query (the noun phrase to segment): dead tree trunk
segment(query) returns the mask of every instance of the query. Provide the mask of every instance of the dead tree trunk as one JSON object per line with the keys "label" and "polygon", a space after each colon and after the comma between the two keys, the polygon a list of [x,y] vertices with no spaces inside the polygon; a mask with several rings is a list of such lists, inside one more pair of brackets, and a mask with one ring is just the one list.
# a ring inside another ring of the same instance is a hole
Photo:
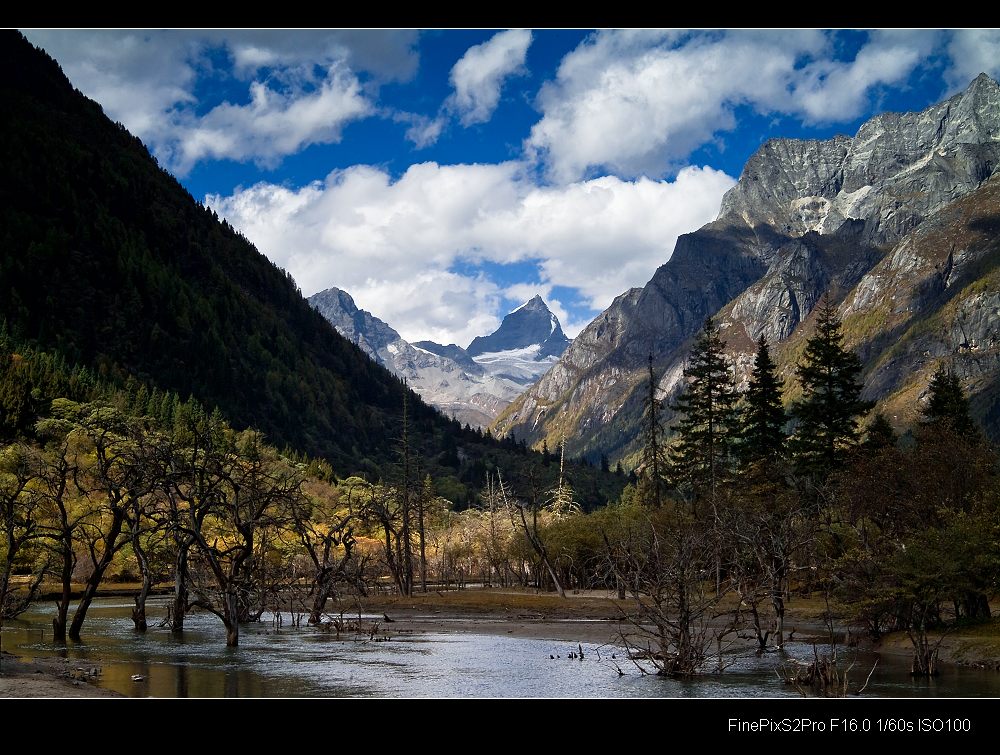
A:
{"label": "dead tree trunk", "polygon": [[783,648],[785,607],[784,597],[787,568],[782,560],[776,559],[772,569],[771,599],[775,620],[775,644],[779,649]]}
{"label": "dead tree trunk", "polygon": [[549,559],[546,547],[541,539],[533,528],[528,525],[523,506],[518,506],[518,508],[524,531],[530,543],[546,568],[552,580],[558,595],[562,598],[566,597],[565,589],[560,581],[558,576]]}
{"label": "dead tree trunk", "polygon": [[426,548],[425,525],[425,495],[420,495],[418,499],[418,531],[419,553],[419,566],[421,586],[421,591],[427,593],[427,569]]}

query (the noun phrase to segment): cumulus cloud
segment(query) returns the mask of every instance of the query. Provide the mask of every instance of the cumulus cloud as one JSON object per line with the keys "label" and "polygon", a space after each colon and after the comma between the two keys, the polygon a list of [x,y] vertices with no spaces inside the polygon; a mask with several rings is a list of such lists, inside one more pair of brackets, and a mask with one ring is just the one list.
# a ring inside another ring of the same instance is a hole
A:
{"label": "cumulus cloud", "polygon": [[572,181],[603,167],[622,175],[664,175],[697,148],[736,126],[735,107],[747,104],[762,113],[792,114],[811,124],[851,120],[864,113],[873,87],[902,82],[934,45],[938,35],[933,32],[873,32],[851,61],[837,61],[831,37],[817,30],[747,31],[701,33],[641,31],[604,31],[593,34],[562,60],[555,79],[542,86],[537,99],[542,115],[525,142],[526,154],[545,163],[551,179]]}
{"label": "cumulus cloud", "polygon": [[[201,159],[253,160],[267,167],[311,144],[336,142],[345,123],[374,113],[374,94],[379,82],[411,79],[417,68],[416,32],[391,30],[263,31],[94,31],[39,30],[26,32],[29,39],[50,52],[60,63],[75,86],[102,104],[106,112],[142,138],[172,170],[183,175]],[[225,101],[206,111],[195,98],[195,87],[201,77],[214,75],[228,81],[246,82],[247,103]],[[363,81],[358,75],[363,71],[371,75]],[[227,62],[219,64],[220,52]]]}
{"label": "cumulus cloud", "polygon": [[85,94],[99,102],[110,117],[121,122],[143,139],[155,138],[159,133],[171,108],[184,108],[195,104],[194,87],[197,74],[203,63],[201,56],[203,45],[186,33],[165,31],[120,31],[29,30],[24,33],[31,42],[43,48],[58,61],[73,84]]}
{"label": "cumulus cloud", "polygon": [[286,68],[292,66],[326,65],[334,61],[347,61],[353,70],[370,72],[382,81],[409,81],[415,74],[420,63],[417,49],[418,34],[415,30],[391,29],[333,29],[329,30],[235,30],[217,33],[211,37],[229,48],[233,57],[235,74],[247,77],[255,75],[262,68]]}
{"label": "cumulus cloud", "polygon": [[853,61],[819,60],[811,62],[793,75],[791,86],[791,103],[787,105],[775,103],[772,108],[801,114],[809,123],[826,123],[854,119],[868,108],[870,92],[874,87],[901,82],[931,53],[938,41],[938,33],[919,30],[885,30],[871,33],[868,43],[860,49]]}
{"label": "cumulus cloud", "polygon": [[447,118],[440,113],[433,118],[420,114],[401,111],[396,111],[388,114],[394,121],[407,124],[409,126],[404,135],[407,140],[414,144],[417,150],[423,149],[436,143],[447,124]]}
{"label": "cumulus cloud", "polygon": [[948,53],[952,63],[946,72],[946,81],[952,91],[963,89],[979,74],[985,72],[995,79],[1000,79],[1000,29],[971,29],[954,31],[948,44]]}
{"label": "cumulus cloud", "polygon": [[[263,182],[227,196],[209,195],[205,201],[244,232],[270,258],[292,273],[307,295],[335,284],[349,291],[360,305],[390,323],[411,341],[426,338],[463,344],[494,327],[500,298],[527,292],[506,290],[482,274],[457,274],[485,262],[501,264],[538,260],[538,286],[531,289],[551,295],[553,285],[572,288],[594,309],[604,309],[620,291],[646,282],[656,267],[668,259],[677,236],[715,218],[723,192],[733,185],[733,179],[711,168],[685,167],[673,181],[642,178],[630,181],[608,176],[561,186],[538,186],[524,163],[441,165],[431,162],[413,165],[397,180],[378,167],[358,166],[333,172],[325,180],[295,189]],[[564,319],[567,308],[555,301],[556,312]],[[583,326],[566,319],[568,333]]]}
{"label": "cumulus cloud", "polygon": [[263,166],[274,167],[282,157],[298,152],[307,145],[339,142],[342,127],[349,121],[371,114],[374,105],[361,93],[360,84],[355,76],[340,66],[333,65],[318,88],[306,92],[297,87],[291,91],[276,91],[263,82],[255,81],[250,86],[250,102],[244,106],[224,102],[200,117],[186,115],[178,119],[171,140],[165,148],[169,161],[179,173],[185,174],[198,162],[207,158],[216,159],[229,158],[240,161],[251,159]]}
{"label": "cumulus cloud", "polygon": [[454,91],[449,101],[449,107],[458,113],[462,125],[467,126],[488,121],[497,107],[504,81],[510,76],[523,73],[527,51],[532,41],[532,33],[528,30],[509,30],[498,33],[486,42],[469,48],[451,69],[450,78]]}

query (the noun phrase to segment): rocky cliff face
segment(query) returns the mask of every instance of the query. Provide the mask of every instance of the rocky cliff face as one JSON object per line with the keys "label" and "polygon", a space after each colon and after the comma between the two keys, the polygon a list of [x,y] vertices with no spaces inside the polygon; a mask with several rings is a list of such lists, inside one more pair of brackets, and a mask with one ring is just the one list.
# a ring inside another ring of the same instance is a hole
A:
{"label": "rocky cliff face", "polygon": [[334,287],[313,295],[308,301],[343,335],[358,346],[373,359],[404,379],[426,401],[446,414],[474,427],[487,427],[507,405],[552,366],[568,342],[557,319],[540,298],[536,297],[507,316],[498,330],[489,336],[476,338],[473,343],[483,345],[474,355],[454,344],[442,345],[429,341],[409,343],[387,324],[367,311],[360,310],[347,292]]}
{"label": "rocky cliff face", "polygon": [[[647,354],[652,353],[661,376],[660,389],[667,396],[677,390],[690,339],[708,315],[718,315],[741,380],[749,367],[753,342],[763,332],[772,342],[792,345],[816,303],[825,292],[840,302],[859,286],[872,287],[866,276],[928,219],[985,184],[1000,164],[1000,86],[983,74],[964,92],[918,113],[885,113],[865,122],[854,138],[838,137],[828,141],[772,140],[761,147],[748,162],[737,185],[724,196],[718,220],[680,238],[669,261],[659,268],[646,286],[623,294],[587,327],[546,375],[503,413],[494,425],[498,433],[512,432],[535,443],[566,436],[569,453],[623,457],[633,450],[641,404],[636,388],[642,383]],[[900,278],[891,287],[911,287],[915,281]],[[872,396],[882,396],[873,381]]]}
{"label": "rocky cliff face", "polygon": [[349,293],[333,286],[308,298],[309,303],[332,324],[340,334],[358,346],[373,359],[391,370],[393,353],[388,347],[402,340],[399,334],[385,322],[367,312],[358,308]]}
{"label": "rocky cliff face", "polygon": [[[1000,175],[995,175],[986,184],[943,209],[902,240],[848,292],[840,306],[846,340],[859,354],[866,364],[864,398],[877,400],[888,418],[901,425],[913,425],[927,397],[927,384],[943,359],[955,371],[972,400],[973,412],[994,437],[1000,436],[1000,232]],[[798,338],[789,339],[785,351],[795,353]]]}
{"label": "rocky cliff face", "polygon": [[961,94],[918,113],[883,113],[864,123],[854,138],[838,137],[828,141],[770,140],[749,159],[738,184],[723,199],[720,215],[740,218],[749,226],[765,224],[793,237],[812,231],[830,235],[850,221],[864,220],[863,240],[875,245],[891,244],[950,201],[976,188],[996,170],[1000,148],[1000,87],[983,73]]}

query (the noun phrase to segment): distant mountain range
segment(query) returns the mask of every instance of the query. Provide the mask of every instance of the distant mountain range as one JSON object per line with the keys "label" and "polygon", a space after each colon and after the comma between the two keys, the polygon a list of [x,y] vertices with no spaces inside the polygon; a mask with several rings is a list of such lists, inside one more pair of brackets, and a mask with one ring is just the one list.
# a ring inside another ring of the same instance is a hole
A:
{"label": "distant mountain range", "polygon": [[536,296],[505,316],[499,328],[489,335],[477,337],[464,349],[456,344],[442,345],[431,341],[407,342],[388,324],[364,310],[360,310],[347,292],[334,287],[308,297],[310,304],[346,338],[357,345],[374,360],[404,379],[426,401],[460,422],[476,427],[488,427],[508,404],[555,364],[570,342],[563,332],[557,317],[551,312],[540,296]]}
{"label": "distant mountain range", "polygon": [[899,427],[911,426],[921,409],[930,375],[943,360],[954,368],[971,397],[974,413],[994,439],[1000,435],[1000,333],[1000,86],[983,73],[962,93],[918,113],[883,113],[864,123],[853,138],[841,135],[827,141],[783,139],[768,140],[748,161],[736,186],[724,196],[718,218],[697,231],[680,237],[670,258],[644,287],[625,291],[577,337],[551,370],[506,409],[493,426],[497,434],[512,433],[536,445],[565,437],[569,454],[626,459],[637,450],[647,356],[652,353],[665,399],[677,394],[692,337],[710,315],[717,317],[740,381],[747,379],[755,340],[762,334],[770,339],[786,381],[786,400],[797,396],[794,366],[812,330],[814,306],[825,293],[840,307],[847,343],[864,358],[864,394]]}

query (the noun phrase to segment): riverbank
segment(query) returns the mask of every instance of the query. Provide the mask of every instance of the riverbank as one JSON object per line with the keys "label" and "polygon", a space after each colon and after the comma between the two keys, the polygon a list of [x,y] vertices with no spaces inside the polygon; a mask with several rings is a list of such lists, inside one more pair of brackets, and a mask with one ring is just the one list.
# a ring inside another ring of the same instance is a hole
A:
{"label": "riverbank", "polygon": [[[553,593],[538,593],[514,590],[463,590],[459,591],[418,593],[410,597],[391,595],[373,595],[362,599],[361,610],[367,614],[382,614],[393,621],[381,623],[379,631],[399,634],[421,632],[476,632],[526,638],[563,640],[596,644],[620,644],[622,633],[631,631],[624,617],[636,607],[633,599],[618,600],[613,592],[594,590],[568,592],[565,599]],[[941,641],[939,659],[942,663],[1000,671],[1000,618],[994,618],[991,622],[953,629]],[[825,642],[829,636],[825,603],[820,599],[799,597],[788,602],[785,626],[787,642],[804,643]],[[912,644],[904,631],[887,635],[875,644],[857,636],[834,611],[834,630],[840,642],[899,657],[912,657]],[[1000,613],[1000,605],[994,605],[994,616]],[[941,636],[932,634],[932,642]]]}
{"label": "riverbank", "polygon": [[388,634],[454,632],[501,634],[519,638],[563,640],[601,645],[618,642],[622,631],[629,631],[624,612],[634,607],[632,600],[619,601],[606,591],[580,591],[570,594],[564,599],[555,594],[504,590],[463,590],[445,592],[433,591],[406,597],[391,595],[371,595],[361,599],[360,610],[365,614],[383,615],[378,631]]}
{"label": "riverbank", "polygon": [[26,657],[14,655],[5,651],[0,651],[0,698],[113,698],[124,697],[117,692],[99,687],[92,683],[100,676],[100,667],[91,665],[84,667],[69,659],[54,657]]}
{"label": "riverbank", "polygon": [[[635,604],[630,598],[619,602],[615,594],[604,591],[573,591],[564,599],[554,594],[529,591],[468,589],[459,591],[434,591],[409,597],[381,594],[365,597],[360,604],[350,600],[343,605],[344,638],[368,640],[374,624],[378,639],[391,643],[369,647],[417,648],[422,636],[443,634],[491,636],[548,643],[542,653],[567,656],[582,647],[588,659],[611,656],[622,645],[621,634],[631,631],[624,615],[634,612]],[[108,697],[116,695],[91,683],[101,677],[90,669],[108,666],[106,684],[117,672],[129,686],[128,673],[149,674],[144,668],[121,670],[121,660],[108,656],[106,662],[93,655],[68,659],[49,656],[38,657],[27,645],[24,650],[8,646],[17,656],[5,652],[0,660],[0,697]],[[948,634],[941,645],[940,660],[955,673],[958,667],[990,670],[977,673],[994,674],[1000,665],[1000,619],[989,623],[959,629]],[[795,596],[789,604],[786,625],[792,655],[799,656],[813,642],[824,645],[830,633],[825,618],[827,607],[821,599]],[[908,668],[912,651],[905,633],[890,635],[874,648],[865,640],[855,643],[858,634],[848,635],[842,619],[834,621],[839,642],[884,654],[897,667]],[[159,690],[135,688],[141,695],[175,696],[172,682]],[[186,687],[188,694],[217,696],[222,688]],[[753,642],[746,636],[735,644],[752,654]],[[340,608],[330,602],[327,617],[337,621]],[[221,631],[221,626],[206,617],[204,625]],[[115,621],[127,621],[127,607],[119,606],[123,616]],[[315,630],[302,628],[303,641]],[[263,694],[261,686],[249,694]]]}

